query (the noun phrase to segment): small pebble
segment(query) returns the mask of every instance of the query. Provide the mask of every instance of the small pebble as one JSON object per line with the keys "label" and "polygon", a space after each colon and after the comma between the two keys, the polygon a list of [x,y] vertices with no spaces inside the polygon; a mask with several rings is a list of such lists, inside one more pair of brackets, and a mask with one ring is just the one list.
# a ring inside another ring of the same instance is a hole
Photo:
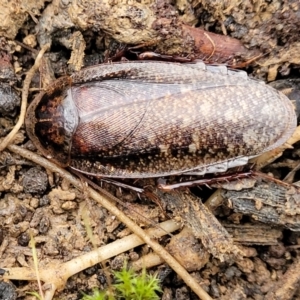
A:
{"label": "small pebble", "polygon": [[42,194],[46,191],[48,184],[48,177],[45,171],[43,171],[39,168],[34,167],[34,168],[29,169],[25,174],[23,180],[23,185],[25,193]]}

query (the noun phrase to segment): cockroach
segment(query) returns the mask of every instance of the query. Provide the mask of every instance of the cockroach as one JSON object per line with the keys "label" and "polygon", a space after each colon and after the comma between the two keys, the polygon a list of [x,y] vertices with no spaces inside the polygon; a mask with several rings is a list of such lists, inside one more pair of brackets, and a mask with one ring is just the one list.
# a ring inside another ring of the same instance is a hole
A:
{"label": "cockroach", "polygon": [[27,111],[26,126],[28,136],[42,154],[62,166],[67,166],[85,174],[102,177],[121,178],[135,178],[158,177],[183,174],[199,175],[222,172],[230,168],[247,164],[249,159],[283,144],[292,134],[296,126],[296,116],[290,100],[281,93],[261,82],[249,78],[245,72],[229,70],[225,67],[208,66],[201,63],[190,64],[150,61],[133,61],[98,65],[86,68],[68,77],[63,77],[54,82],[51,86],[36,96]]}

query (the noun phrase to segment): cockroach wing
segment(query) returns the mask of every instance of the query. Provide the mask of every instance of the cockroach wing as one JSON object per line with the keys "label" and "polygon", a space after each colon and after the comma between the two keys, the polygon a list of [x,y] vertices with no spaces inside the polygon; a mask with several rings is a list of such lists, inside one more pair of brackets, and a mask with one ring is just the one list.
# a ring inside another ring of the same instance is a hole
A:
{"label": "cockroach wing", "polygon": [[157,77],[137,76],[138,72],[134,72],[123,79],[104,79],[73,86],[71,94],[78,111],[79,123],[72,140],[70,167],[85,173],[107,177],[135,178],[164,176],[184,173],[224,163],[229,163],[238,159],[245,162],[248,158],[256,156],[285,142],[295,128],[295,115],[291,105],[286,97],[269,87],[253,80],[227,79],[231,76],[213,75],[214,80],[201,72],[188,68],[197,74],[201,74],[198,79],[183,73],[183,80],[179,80],[177,71],[175,80],[168,74],[164,80],[161,73]]}

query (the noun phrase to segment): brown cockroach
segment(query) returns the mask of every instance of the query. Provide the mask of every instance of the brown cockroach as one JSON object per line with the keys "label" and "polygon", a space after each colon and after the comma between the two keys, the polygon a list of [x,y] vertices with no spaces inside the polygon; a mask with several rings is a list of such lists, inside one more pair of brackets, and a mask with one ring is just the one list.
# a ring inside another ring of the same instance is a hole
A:
{"label": "brown cockroach", "polygon": [[184,64],[166,62],[139,61],[97,65],[82,70],[69,77],[62,77],[34,99],[27,111],[26,126],[29,137],[40,151],[46,156],[62,166],[68,166],[80,172],[93,176],[117,178],[135,178],[158,177],[183,174],[196,175],[224,172],[230,168],[247,164],[249,159],[283,144],[292,134],[296,126],[296,116],[292,105],[287,97],[266,84],[249,78],[245,72],[229,70],[225,67],[208,66],[202,63]]}

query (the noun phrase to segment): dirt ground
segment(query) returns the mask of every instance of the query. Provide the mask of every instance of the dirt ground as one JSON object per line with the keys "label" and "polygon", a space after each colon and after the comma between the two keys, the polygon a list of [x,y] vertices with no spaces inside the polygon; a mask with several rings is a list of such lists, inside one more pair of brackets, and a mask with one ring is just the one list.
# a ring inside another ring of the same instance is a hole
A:
{"label": "dirt ground", "polygon": [[[199,59],[210,64],[224,64],[232,68],[242,68],[252,77],[267,82],[289,96],[294,102],[298,112],[300,96],[299,79],[300,51],[300,2],[291,0],[229,1],[183,0],[171,1],[161,0],[121,1],[95,0],[11,1],[5,0],[0,3],[0,109],[0,143],[12,129],[20,114],[21,93],[26,74],[33,65],[39,50],[48,43],[50,48],[45,55],[38,72],[33,76],[28,101],[32,100],[41,87],[46,87],[56,78],[74,73],[84,67],[124,59],[133,60],[146,58],[171,61],[188,62]],[[297,184],[299,177],[299,129],[292,137],[293,146],[282,153],[281,149],[255,162],[263,173],[236,181],[231,188],[212,180],[209,187],[193,188],[167,194],[156,191],[156,180],[133,182],[128,180],[121,183],[138,187],[152,186],[154,197],[105,182],[97,183],[114,197],[112,205],[131,217],[135,224],[145,229],[171,219],[172,234],[150,235],[150,240],[155,240],[180,262],[204,292],[200,299],[299,299],[300,262],[299,258],[300,194]],[[121,249],[121,242],[132,233],[121,221],[115,213],[97,203],[83,181],[76,182],[43,161],[37,164],[33,156],[24,156],[11,146],[0,153],[0,299],[36,299],[27,292],[39,291],[30,242],[30,235],[34,240],[46,299],[82,299],[82,292],[90,293],[94,287],[105,289],[111,284],[113,270],[120,270],[126,261],[136,271],[147,265],[149,274],[157,273],[161,281],[161,299],[195,299],[199,298],[180,276],[152,250],[150,246],[141,242]],[[22,126],[12,143],[27,150],[37,152]],[[193,207],[203,221],[188,222]],[[110,249],[100,252],[94,250],[110,244]],[[231,245],[226,251],[221,248],[225,240]],[[87,253],[93,253],[98,259],[93,260]],[[173,184],[181,178],[169,178]],[[284,180],[285,184],[269,178]],[[212,213],[220,223],[215,222]]]}

